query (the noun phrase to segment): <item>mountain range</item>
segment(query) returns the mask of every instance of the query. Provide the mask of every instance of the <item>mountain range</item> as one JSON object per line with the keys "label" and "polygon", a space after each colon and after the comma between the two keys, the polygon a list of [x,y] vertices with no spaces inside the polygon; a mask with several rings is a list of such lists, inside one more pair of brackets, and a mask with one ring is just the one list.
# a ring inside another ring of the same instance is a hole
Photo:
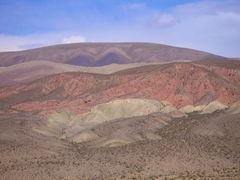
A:
{"label": "mountain range", "polygon": [[0,52],[0,154],[0,176],[6,179],[13,179],[24,173],[23,179],[41,178],[52,179],[60,179],[67,176],[71,179],[95,179],[100,177],[104,179],[126,178],[151,179],[178,178],[192,179],[197,178],[236,179],[240,178],[240,136],[239,132],[240,124],[239,118],[240,110],[240,60],[224,57],[201,51],[158,44],[144,43],[77,43],[51,46],[16,52]]}

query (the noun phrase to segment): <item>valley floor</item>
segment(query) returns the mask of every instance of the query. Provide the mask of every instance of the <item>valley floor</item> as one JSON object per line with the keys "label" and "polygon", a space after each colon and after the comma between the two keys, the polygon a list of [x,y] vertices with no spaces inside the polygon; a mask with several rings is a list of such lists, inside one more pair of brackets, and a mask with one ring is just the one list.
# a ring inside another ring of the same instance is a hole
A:
{"label": "valley floor", "polygon": [[[1,115],[0,120],[0,179],[20,179],[24,180],[29,179],[33,180],[36,179],[198,179],[240,179],[240,123],[239,114],[232,115],[222,112],[217,112],[209,115],[192,114],[187,117],[175,118],[165,126],[158,129],[155,134],[159,138],[155,140],[143,140],[121,146],[111,147],[92,147],[89,142],[83,143],[74,143],[54,137],[45,136],[32,130],[32,127],[41,120],[37,115],[22,113]],[[139,127],[138,120],[136,117],[135,126]],[[148,116],[150,119],[154,117],[157,121],[156,116]],[[115,127],[108,124],[108,128]],[[143,138],[146,134],[140,134]],[[123,120],[128,122],[128,119]]]}

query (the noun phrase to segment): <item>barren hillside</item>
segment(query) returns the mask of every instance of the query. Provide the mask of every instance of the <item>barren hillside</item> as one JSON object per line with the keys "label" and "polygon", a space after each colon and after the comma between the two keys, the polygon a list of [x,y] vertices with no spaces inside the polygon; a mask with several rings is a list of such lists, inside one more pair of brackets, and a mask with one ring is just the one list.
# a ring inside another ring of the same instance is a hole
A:
{"label": "barren hillside", "polygon": [[192,61],[210,59],[225,59],[222,57],[218,56],[208,53],[190,49],[176,47],[158,44],[144,43],[80,43],[76,44],[72,44],[58,45],[23,51],[15,52],[6,52],[0,53],[0,66],[8,66],[28,61],[44,60],[53,62],[57,62],[75,65],[86,66],[99,66],[106,65],[114,63],[118,64],[139,63],[163,62],[174,61],[180,61],[185,60]]}

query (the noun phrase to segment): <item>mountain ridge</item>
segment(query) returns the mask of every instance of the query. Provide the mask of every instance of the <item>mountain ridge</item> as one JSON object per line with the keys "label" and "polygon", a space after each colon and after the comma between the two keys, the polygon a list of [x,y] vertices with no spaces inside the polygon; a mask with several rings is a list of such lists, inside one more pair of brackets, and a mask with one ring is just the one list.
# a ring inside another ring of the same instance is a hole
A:
{"label": "mountain ridge", "polygon": [[172,63],[156,65],[148,65],[120,71],[109,75],[75,72],[62,73],[48,76],[32,82],[13,86],[0,88],[1,108],[9,107],[22,111],[42,111],[42,109],[60,109],[68,106],[78,112],[83,112],[87,110],[92,106],[101,103],[120,98],[142,98],[155,99],[160,101],[165,100],[170,102],[176,107],[180,108],[187,105],[199,105],[206,104],[214,100],[217,100],[226,105],[230,105],[240,99],[240,85],[239,70],[191,63]]}
{"label": "mountain ridge", "polygon": [[56,45],[21,51],[11,52],[0,52],[0,67],[8,66],[28,61],[32,61],[43,60],[49,61],[69,64],[73,65],[92,66],[99,66],[106,65],[114,63],[120,64],[137,63],[152,63],[161,62],[180,61],[184,60],[195,61],[199,60],[220,59],[227,59],[224,57],[205,52],[187,48],[176,47],[167,45],[150,43],[76,43],[72,44],[64,44]]}

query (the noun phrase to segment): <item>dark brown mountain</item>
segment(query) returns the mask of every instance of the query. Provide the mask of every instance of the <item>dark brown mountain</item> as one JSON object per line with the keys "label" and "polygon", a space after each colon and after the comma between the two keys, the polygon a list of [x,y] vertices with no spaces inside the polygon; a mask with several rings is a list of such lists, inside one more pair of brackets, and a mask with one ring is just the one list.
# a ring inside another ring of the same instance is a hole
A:
{"label": "dark brown mountain", "polygon": [[70,44],[58,45],[29,50],[14,52],[6,52],[0,53],[0,66],[8,66],[28,61],[32,61],[41,60],[64,63],[73,65],[90,66],[99,66],[106,65],[114,63],[120,64],[135,63],[164,62],[175,61],[194,61],[198,60],[221,59],[225,58],[205,52],[189,49],[170,46],[160,44],[142,43],[77,43],[75,44]]}

